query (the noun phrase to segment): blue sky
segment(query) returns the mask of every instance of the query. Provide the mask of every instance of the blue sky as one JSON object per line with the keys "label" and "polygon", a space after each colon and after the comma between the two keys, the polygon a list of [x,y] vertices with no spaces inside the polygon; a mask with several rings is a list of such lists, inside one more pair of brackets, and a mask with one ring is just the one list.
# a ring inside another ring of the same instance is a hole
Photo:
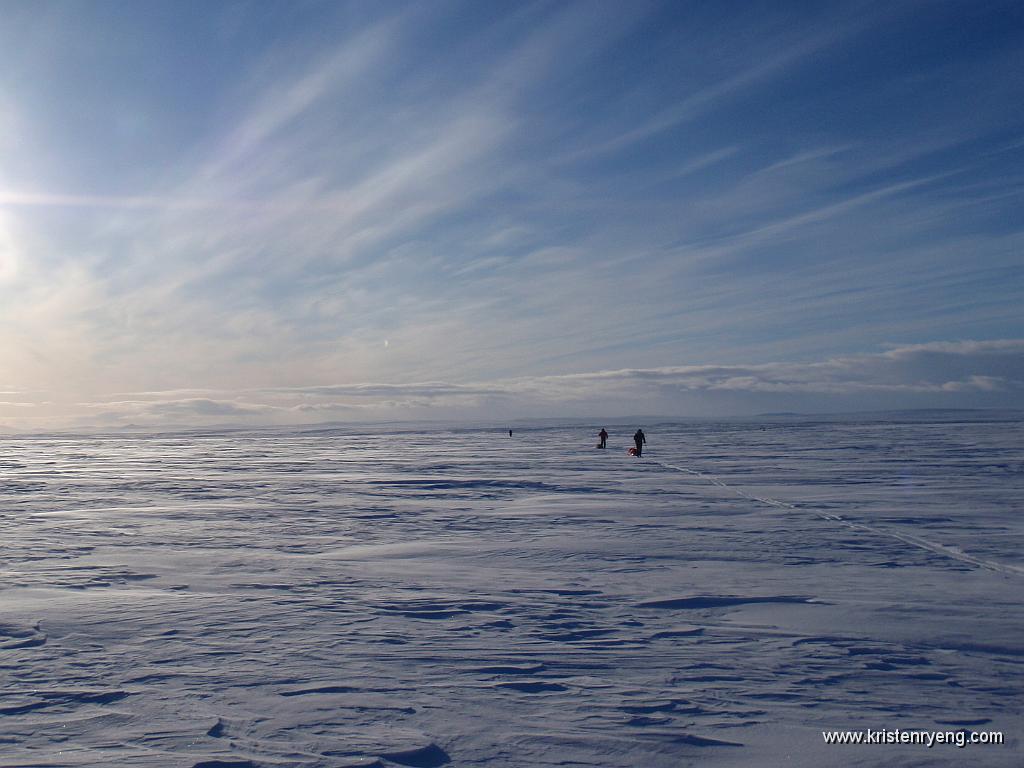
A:
{"label": "blue sky", "polygon": [[1024,406],[1024,215],[1024,7],[1017,3],[530,3],[152,2],[0,0],[0,425],[17,428],[127,424],[280,423],[386,418],[496,418],[630,414],[713,415],[779,410]]}

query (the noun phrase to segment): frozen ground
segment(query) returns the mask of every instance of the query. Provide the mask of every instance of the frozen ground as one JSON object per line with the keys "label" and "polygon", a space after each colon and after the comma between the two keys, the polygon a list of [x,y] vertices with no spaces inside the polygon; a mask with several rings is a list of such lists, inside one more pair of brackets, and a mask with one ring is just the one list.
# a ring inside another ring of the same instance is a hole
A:
{"label": "frozen ground", "polygon": [[[1020,765],[1024,759],[1024,615],[1024,430],[1021,423],[784,423],[756,424],[646,424],[650,450],[640,461],[624,455],[630,429],[614,429],[609,451],[593,450],[599,426],[520,429],[511,439],[499,430],[351,431],[0,438],[2,554],[0,592],[0,766],[633,766]],[[825,746],[822,729],[1003,730],[1004,746]]]}

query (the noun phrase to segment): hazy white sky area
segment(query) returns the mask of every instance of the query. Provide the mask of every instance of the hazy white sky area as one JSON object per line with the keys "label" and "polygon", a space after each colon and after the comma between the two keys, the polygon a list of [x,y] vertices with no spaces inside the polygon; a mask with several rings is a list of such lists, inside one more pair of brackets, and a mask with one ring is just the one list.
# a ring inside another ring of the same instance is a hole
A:
{"label": "hazy white sky area", "polygon": [[537,2],[48,1],[0,0],[0,428],[19,430],[147,425],[272,424],[407,418],[473,419],[650,414],[685,416],[922,407],[1024,407],[1024,6],[1018,2],[873,3]]}

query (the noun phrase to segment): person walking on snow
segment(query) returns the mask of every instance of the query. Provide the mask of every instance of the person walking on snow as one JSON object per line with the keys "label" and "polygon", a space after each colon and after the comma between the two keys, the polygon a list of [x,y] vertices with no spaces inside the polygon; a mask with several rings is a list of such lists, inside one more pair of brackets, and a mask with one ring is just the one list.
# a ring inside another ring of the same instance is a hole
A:
{"label": "person walking on snow", "polygon": [[606,445],[608,434],[605,428],[603,428],[598,434],[600,441],[598,448],[606,449]]}
{"label": "person walking on snow", "polygon": [[643,445],[646,441],[645,435],[642,429],[638,429],[633,437],[636,450],[636,456],[638,457],[642,456],[642,449]]}

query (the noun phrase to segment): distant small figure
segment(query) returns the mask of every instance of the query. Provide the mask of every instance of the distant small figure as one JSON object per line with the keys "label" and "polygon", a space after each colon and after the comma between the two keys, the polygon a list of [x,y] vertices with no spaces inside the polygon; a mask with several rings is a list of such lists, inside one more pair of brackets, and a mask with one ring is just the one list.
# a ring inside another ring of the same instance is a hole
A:
{"label": "distant small figure", "polygon": [[642,456],[643,445],[646,443],[646,438],[642,429],[638,429],[633,437],[635,445],[635,455],[638,457]]}
{"label": "distant small figure", "polygon": [[511,438],[513,436],[513,432],[512,429],[509,429],[509,437]]}
{"label": "distant small figure", "polygon": [[605,449],[607,441],[608,434],[605,428],[602,428],[598,435],[600,441],[596,448]]}

